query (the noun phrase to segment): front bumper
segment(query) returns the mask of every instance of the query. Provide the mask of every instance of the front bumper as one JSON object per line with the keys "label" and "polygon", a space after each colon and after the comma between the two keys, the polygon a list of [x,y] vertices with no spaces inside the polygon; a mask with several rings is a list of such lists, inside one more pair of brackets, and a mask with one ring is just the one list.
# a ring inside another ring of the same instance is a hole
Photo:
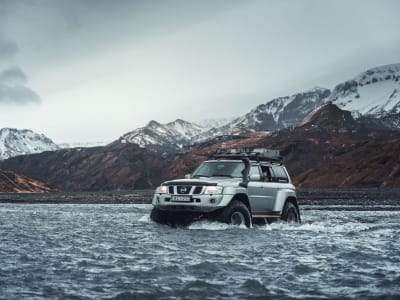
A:
{"label": "front bumper", "polygon": [[181,201],[172,201],[172,194],[162,194],[156,193],[153,198],[152,204],[158,208],[163,210],[174,211],[181,211],[204,212],[211,212],[216,210],[227,205],[232,200],[232,195],[221,194],[217,195],[200,194],[196,195],[191,195],[191,202]]}

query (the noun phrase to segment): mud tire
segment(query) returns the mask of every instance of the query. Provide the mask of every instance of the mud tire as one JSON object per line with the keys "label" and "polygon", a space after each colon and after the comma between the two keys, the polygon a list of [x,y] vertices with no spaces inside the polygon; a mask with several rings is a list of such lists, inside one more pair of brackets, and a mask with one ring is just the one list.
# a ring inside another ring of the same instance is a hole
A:
{"label": "mud tire", "polygon": [[150,219],[155,222],[161,224],[169,224],[170,222],[170,218],[169,214],[165,211],[161,210],[154,206],[150,214]]}
{"label": "mud tire", "polygon": [[181,212],[173,212],[161,210],[154,206],[150,214],[150,219],[155,222],[160,224],[172,226],[173,227],[188,226],[194,222],[196,220],[200,218],[197,215],[189,213]]}
{"label": "mud tire", "polygon": [[237,200],[233,200],[227,207],[222,210],[220,217],[220,221],[225,223],[232,224],[240,225],[242,224],[249,228],[250,228],[252,224],[252,220],[250,212],[247,206],[242,202]]}
{"label": "mud tire", "polygon": [[284,208],[283,208],[281,216],[281,220],[290,223],[301,223],[300,213],[298,209],[292,202],[288,201],[286,201]]}

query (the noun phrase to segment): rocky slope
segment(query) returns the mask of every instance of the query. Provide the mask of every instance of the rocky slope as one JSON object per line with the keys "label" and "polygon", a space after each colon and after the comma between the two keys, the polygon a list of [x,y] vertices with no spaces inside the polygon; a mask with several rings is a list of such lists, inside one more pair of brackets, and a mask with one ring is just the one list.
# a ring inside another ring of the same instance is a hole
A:
{"label": "rocky slope", "polygon": [[9,128],[0,129],[0,160],[5,159],[19,155],[38,153],[45,151],[54,151],[60,148],[50,139],[43,134],[39,134],[27,129],[21,130]]}
{"label": "rocky slope", "polygon": [[19,175],[13,172],[0,169],[0,193],[40,193],[47,192],[56,191],[56,190],[41,182],[37,180],[34,180],[25,176]]}

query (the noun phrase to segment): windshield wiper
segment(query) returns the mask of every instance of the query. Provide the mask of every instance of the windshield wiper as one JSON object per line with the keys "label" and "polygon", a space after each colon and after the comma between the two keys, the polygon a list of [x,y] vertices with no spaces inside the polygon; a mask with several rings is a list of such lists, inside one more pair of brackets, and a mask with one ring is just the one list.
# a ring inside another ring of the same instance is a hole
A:
{"label": "windshield wiper", "polygon": [[226,177],[233,178],[233,176],[232,175],[224,174],[213,174],[212,177]]}

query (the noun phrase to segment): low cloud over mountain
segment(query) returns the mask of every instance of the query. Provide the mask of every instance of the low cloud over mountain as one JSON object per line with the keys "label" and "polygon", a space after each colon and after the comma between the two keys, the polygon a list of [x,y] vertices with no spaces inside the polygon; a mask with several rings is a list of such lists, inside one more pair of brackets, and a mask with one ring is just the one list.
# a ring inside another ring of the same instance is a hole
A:
{"label": "low cloud over mountain", "polygon": [[[19,66],[9,66],[10,61],[14,60],[19,48],[17,43],[14,40],[6,38],[0,31],[0,104],[12,104],[16,105],[35,104],[39,104],[41,100],[40,96],[28,86],[28,78],[24,71]],[[4,65],[8,65],[5,68]]]}
{"label": "low cloud over mountain", "polygon": [[19,105],[28,104],[32,103],[37,104],[41,102],[41,98],[37,93],[27,86],[28,79],[26,75],[19,67],[13,66],[0,71],[0,104],[15,104]]}

